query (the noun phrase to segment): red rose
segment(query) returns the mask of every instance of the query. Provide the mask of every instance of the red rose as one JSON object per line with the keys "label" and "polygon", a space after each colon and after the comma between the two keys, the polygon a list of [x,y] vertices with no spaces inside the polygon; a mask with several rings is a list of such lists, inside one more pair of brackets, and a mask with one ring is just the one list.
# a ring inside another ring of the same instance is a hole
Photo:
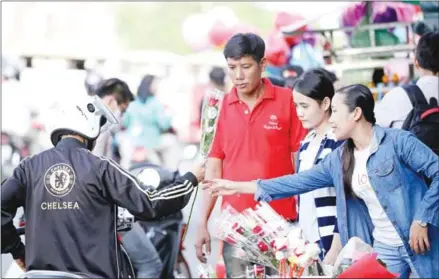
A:
{"label": "red rose", "polygon": [[259,265],[255,265],[254,268],[255,274],[256,276],[263,275],[265,270],[265,268],[264,267]]}
{"label": "red rose", "polygon": [[264,234],[262,227],[258,225],[254,227],[252,231],[255,234],[260,236],[264,236],[265,232]]}
{"label": "red rose", "polygon": [[260,241],[257,246],[258,248],[261,252],[265,252],[268,251],[269,247],[262,241]]}
{"label": "red rose", "polygon": [[234,223],[234,225],[232,227],[233,230],[242,235],[243,235],[245,230],[243,230],[245,229],[238,224],[239,223]]}
{"label": "red rose", "polygon": [[232,237],[228,236],[227,237],[225,240],[226,242],[232,245],[236,245],[237,243]]}
{"label": "red rose", "polygon": [[270,243],[271,248],[275,248],[275,240],[272,240]]}
{"label": "red rose", "polygon": [[209,106],[216,106],[218,102],[218,100],[212,97],[212,98],[209,99],[209,104],[208,102]]}

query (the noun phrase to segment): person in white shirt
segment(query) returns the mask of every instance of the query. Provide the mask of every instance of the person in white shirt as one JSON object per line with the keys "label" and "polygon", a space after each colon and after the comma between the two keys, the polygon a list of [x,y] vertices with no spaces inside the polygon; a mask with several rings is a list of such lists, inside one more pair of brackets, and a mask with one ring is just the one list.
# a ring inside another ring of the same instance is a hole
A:
{"label": "person in white shirt", "polygon": [[[416,83],[425,96],[428,102],[432,98],[439,100],[439,31],[427,33],[420,38],[415,53],[415,66],[421,78]],[[397,87],[388,92],[376,106],[375,113],[377,124],[383,127],[397,128],[401,128],[405,119],[406,119],[413,107],[407,94],[402,87]]]}

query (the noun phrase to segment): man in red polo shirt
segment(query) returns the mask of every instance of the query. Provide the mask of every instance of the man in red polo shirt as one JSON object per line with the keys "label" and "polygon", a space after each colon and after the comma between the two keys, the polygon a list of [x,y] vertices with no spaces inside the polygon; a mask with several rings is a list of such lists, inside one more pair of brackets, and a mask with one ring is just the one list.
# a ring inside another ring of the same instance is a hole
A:
{"label": "man in red polo shirt", "polygon": [[[274,86],[267,78],[260,78],[266,67],[266,59],[264,58],[265,46],[263,39],[255,34],[248,33],[234,35],[227,43],[224,50],[224,55],[228,63],[229,75],[234,85],[230,93],[225,96],[219,118],[215,139],[208,160],[206,170],[206,179],[223,178],[238,181],[246,181],[254,179],[266,179],[293,173],[293,153],[297,151],[301,139],[305,136],[307,131],[303,128],[297,116],[290,89]],[[201,225],[196,245],[197,256],[200,261],[207,262],[202,251],[205,244],[206,252],[210,254],[210,237],[207,226],[210,215],[217,200],[205,192],[203,204]],[[223,251],[223,256],[227,271],[228,278],[237,276],[244,275],[247,262],[232,257],[233,247],[224,242]],[[271,206],[287,219],[294,221],[296,217],[296,208],[294,197],[272,202]],[[223,207],[228,203],[240,212],[256,205],[252,195],[241,195],[223,197]]]}

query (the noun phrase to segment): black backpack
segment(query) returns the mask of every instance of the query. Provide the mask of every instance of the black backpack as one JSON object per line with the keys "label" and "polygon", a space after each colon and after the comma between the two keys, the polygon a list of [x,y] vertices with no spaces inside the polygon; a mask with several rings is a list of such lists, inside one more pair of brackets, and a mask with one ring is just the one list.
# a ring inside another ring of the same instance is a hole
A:
{"label": "black backpack", "polygon": [[416,136],[425,144],[431,148],[439,156],[439,111],[438,100],[435,98],[431,98],[429,104],[421,90],[417,85],[407,85],[402,87],[406,92],[413,106],[412,110],[408,115],[403,124],[402,129],[412,132]]}

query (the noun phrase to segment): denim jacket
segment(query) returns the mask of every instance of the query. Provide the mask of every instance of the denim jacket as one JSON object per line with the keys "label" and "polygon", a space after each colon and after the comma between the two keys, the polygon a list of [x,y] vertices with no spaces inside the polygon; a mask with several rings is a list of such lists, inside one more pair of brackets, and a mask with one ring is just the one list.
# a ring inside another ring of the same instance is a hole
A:
{"label": "denim jacket", "polygon": [[[438,156],[411,133],[398,129],[387,129],[375,125],[371,153],[366,166],[371,184],[383,208],[402,240],[412,262],[420,278],[439,278],[439,163]],[[258,188],[254,199],[268,201],[299,194],[317,189],[334,185],[337,196],[337,219],[340,236],[343,246],[352,236],[357,236],[372,245],[373,241],[372,233],[373,225],[365,203],[359,198],[347,198],[344,191],[341,155],[343,146],[325,157],[323,161],[311,169],[295,175],[289,175],[267,180],[257,180]],[[431,249],[424,254],[415,254],[409,246],[410,228],[413,220],[418,220],[428,223],[428,230]],[[430,186],[425,183],[425,176],[431,181]]]}

